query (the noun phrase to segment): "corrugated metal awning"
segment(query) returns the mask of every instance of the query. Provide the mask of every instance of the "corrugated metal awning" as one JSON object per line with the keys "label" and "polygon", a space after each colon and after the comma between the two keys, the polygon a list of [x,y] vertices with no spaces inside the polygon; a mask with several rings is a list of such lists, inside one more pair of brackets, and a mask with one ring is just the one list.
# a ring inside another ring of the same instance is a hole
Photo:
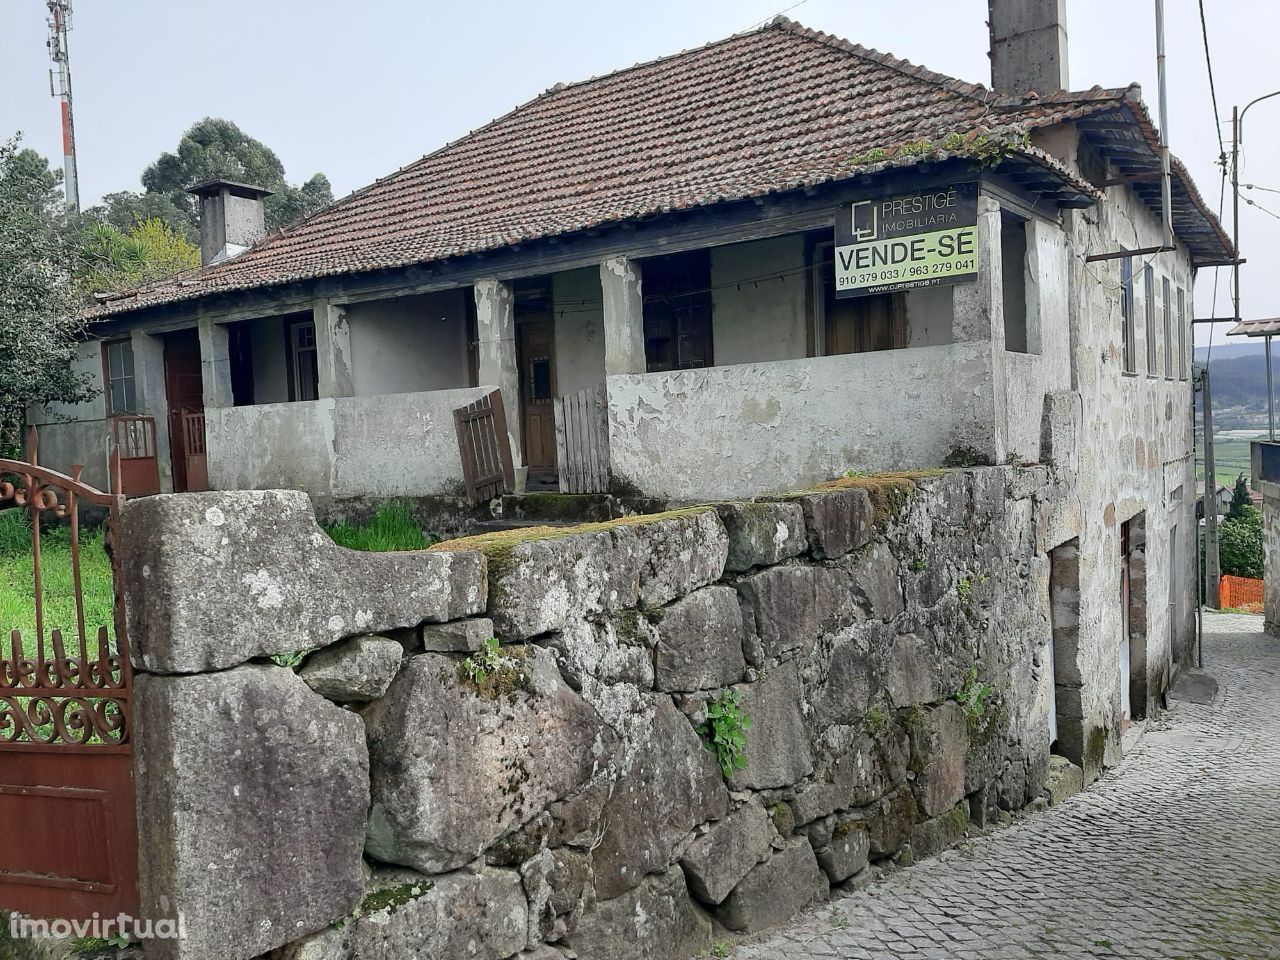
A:
{"label": "corrugated metal awning", "polygon": [[1280,335],[1280,317],[1270,318],[1242,320],[1228,332],[1228,336],[1264,337],[1275,335]]}

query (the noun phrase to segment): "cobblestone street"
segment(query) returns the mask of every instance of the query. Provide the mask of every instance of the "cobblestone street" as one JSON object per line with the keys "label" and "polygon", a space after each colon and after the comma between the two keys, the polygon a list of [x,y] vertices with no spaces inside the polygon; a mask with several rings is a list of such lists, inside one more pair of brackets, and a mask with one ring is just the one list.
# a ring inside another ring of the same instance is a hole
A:
{"label": "cobblestone street", "polygon": [[732,953],[737,960],[815,960],[819,958],[965,958],[969,960],[1022,960],[1048,957],[1280,959],[1280,642],[1262,634],[1262,617],[1206,615],[1206,669],[1222,686],[1211,707],[1178,701],[1164,719],[1151,723],[1120,768],[1089,789],[1047,812],[888,877],[870,889],[811,911],[790,928]]}

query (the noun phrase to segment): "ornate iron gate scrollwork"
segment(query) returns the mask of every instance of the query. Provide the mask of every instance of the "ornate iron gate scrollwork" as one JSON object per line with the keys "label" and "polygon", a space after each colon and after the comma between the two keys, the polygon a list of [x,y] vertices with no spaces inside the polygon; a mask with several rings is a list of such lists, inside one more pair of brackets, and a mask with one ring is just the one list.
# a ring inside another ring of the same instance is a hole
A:
{"label": "ornate iron gate scrollwork", "polygon": [[[24,509],[31,529],[34,638],[5,623],[8,643],[0,642],[0,908],[32,916],[74,919],[137,913],[137,839],[132,762],[133,682],[121,589],[119,525],[122,502],[119,448],[111,456],[112,493],[105,493],[81,482],[79,466],[69,476],[38,466],[36,431],[31,429],[28,462],[0,459],[0,508]],[[104,544],[109,555],[113,589],[112,624],[87,622],[82,579],[81,507],[105,509]],[[45,526],[66,524],[75,612],[74,637],[66,637],[70,623],[47,628],[41,540]]]}

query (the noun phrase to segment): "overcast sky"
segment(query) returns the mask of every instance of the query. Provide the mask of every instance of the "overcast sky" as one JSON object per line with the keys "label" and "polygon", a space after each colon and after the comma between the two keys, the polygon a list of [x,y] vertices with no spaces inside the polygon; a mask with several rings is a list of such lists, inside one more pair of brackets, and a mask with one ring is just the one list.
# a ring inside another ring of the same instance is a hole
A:
{"label": "overcast sky", "polygon": [[[209,114],[232,120],[278,152],[293,183],[323,170],[340,197],[509,110],[556,83],[583,79],[739,32],[785,9],[795,0],[648,0],[631,4],[583,0],[472,0],[460,4],[407,0],[75,0],[71,48],[82,203],[90,205],[112,190],[138,189],[142,169],[163,151],[173,149],[186,126]],[[989,83],[985,0],[805,0],[786,13],[800,22],[973,82]],[[1068,0],[1071,86],[1078,89],[1140,82],[1156,116],[1154,3],[1147,0]],[[27,144],[61,165],[59,110],[49,94],[44,0],[0,0],[0,137],[21,129]],[[1223,136],[1230,148],[1230,108],[1280,88],[1280,5],[1270,0],[1205,0]],[[1221,176],[1196,0],[1166,0],[1171,143],[1212,205],[1217,205]],[[1241,204],[1243,314],[1251,317],[1280,315],[1280,218]],[[1278,97],[1249,112],[1240,180],[1280,191],[1280,101]],[[1210,316],[1214,271],[1206,271],[1197,280],[1197,316]],[[1253,189],[1241,193],[1280,216],[1280,194]],[[1217,316],[1230,315],[1228,270],[1221,271]],[[1201,327],[1196,342],[1206,343],[1208,327]]]}

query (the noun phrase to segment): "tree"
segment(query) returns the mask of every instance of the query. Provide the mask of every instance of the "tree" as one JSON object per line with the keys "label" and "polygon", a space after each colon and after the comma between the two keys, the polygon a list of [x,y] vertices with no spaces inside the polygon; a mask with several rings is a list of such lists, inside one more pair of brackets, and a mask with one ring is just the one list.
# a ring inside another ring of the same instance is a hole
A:
{"label": "tree", "polygon": [[47,161],[32,150],[19,150],[19,136],[0,144],[0,450],[13,451],[19,446],[28,405],[86,400],[93,394],[87,377],[73,371],[74,344],[83,331],[72,273],[78,251],[74,231],[66,216],[60,184],[61,175],[51,170]]}
{"label": "tree", "polygon": [[127,191],[120,191],[103,196],[101,204],[86,210],[84,216],[88,222],[110,225],[123,234],[127,234],[140,222],[155,219],[162,221],[175,233],[195,246],[199,241],[197,225],[186,206],[178,207],[167,194],[150,194]]}
{"label": "tree", "polygon": [[283,164],[271,148],[240,130],[236,124],[220,118],[204,118],[186,131],[174,152],[166,152],[146,168],[141,177],[144,193],[119,192],[105,197],[102,205],[88,211],[94,218],[127,233],[136,221],[158,217],[191,242],[197,242],[199,211],[197,199],[184,191],[193,184],[212,179],[227,179],[254,184],[274,192],[264,201],[266,224],[269,231],[286,226],[333,203],[331,184],[321,172],[297,187],[286,182]]}
{"label": "tree", "polygon": [[81,262],[77,277],[78,285],[86,296],[133,287],[152,281],[169,277],[201,266],[199,249],[159,218],[151,218],[137,223],[126,233],[107,223],[92,223],[84,229],[81,253]]}
{"label": "tree", "polygon": [[1238,517],[1225,519],[1219,526],[1219,547],[1221,570],[1225,574],[1262,580],[1264,573],[1264,556],[1262,515],[1258,509],[1250,505],[1243,507]]}
{"label": "tree", "polygon": [[1226,516],[1229,519],[1238,519],[1244,516],[1244,508],[1252,505],[1249,489],[1243,473],[1239,473],[1235,482],[1232,496]]}

